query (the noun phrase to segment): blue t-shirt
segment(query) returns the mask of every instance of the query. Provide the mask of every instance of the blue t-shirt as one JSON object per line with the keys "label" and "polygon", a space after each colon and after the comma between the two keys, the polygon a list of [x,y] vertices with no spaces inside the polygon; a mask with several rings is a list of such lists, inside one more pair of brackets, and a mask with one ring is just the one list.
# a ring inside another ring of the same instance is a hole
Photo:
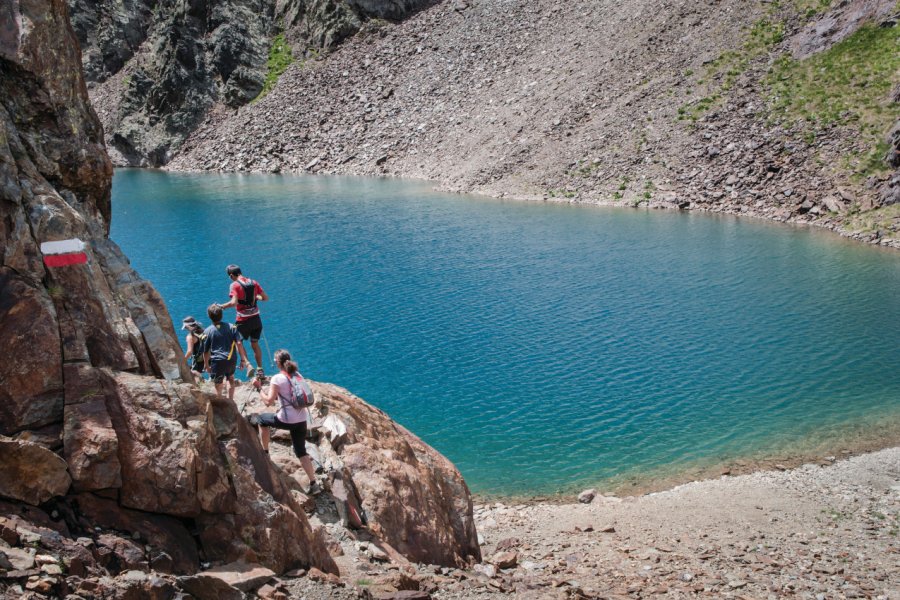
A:
{"label": "blue t-shirt", "polygon": [[235,326],[229,323],[222,322],[208,326],[204,332],[205,336],[203,351],[211,354],[210,362],[236,361],[238,355],[237,344],[242,343],[242,337]]}

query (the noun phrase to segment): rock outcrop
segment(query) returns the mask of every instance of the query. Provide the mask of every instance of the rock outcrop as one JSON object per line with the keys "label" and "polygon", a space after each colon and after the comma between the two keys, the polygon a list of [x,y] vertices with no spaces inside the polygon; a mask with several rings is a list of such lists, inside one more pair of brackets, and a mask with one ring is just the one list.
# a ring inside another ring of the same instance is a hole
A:
{"label": "rock outcrop", "polygon": [[175,155],[186,136],[207,118],[207,113],[217,105],[237,108],[256,98],[262,90],[268,74],[267,62],[274,37],[282,32],[301,55],[307,48],[328,49],[357,32],[369,19],[399,19],[429,3],[425,0],[280,0],[274,3],[261,0],[200,0],[187,3],[174,0],[68,0],[73,24],[83,51],[85,75],[101,108],[101,115],[116,164],[147,166],[163,166]]}
{"label": "rock outcrop", "polygon": [[[159,295],[129,267],[127,259],[108,237],[112,168],[103,145],[102,130],[88,100],[77,44],[62,0],[37,0],[25,3],[2,0],[0,4],[0,239],[0,341],[9,353],[0,370],[0,468],[4,480],[0,495],[19,503],[0,506],[5,519],[23,518],[22,531],[31,531],[26,542],[78,561],[76,569],[89,574],[141,567],[189,575],[199,569],[199,560],[258,562],[278,572],[298,566],[338,571],[323,542],[270,463],[234,405],[180,382],[189,380],[169,316]],[[66,266],[46,267],[42,243],[74,239],[84,242],[84,260]],[[6,546],[23,541],[18,526],[12,527]],[[53,505],[52,516],[37,507]]]}
{"label": "rock outcrop", "polygon": [[[324,497],[333,502],[344,525],[351,529],[364,529],[384,557],[449,567],[460,567],[480,560],[481,555],[475,528],[469,491],[461,475],[451,462],[410,432],[390,419],[385,413],[338,386],[316,383],[314,387],[318,400],[313,412],[313,440],[306,445],[324,468],[330,484]],[[290,479],[303,478],[299,463],[293,456],[273,455],[273,459]],[[254,395],[242,393],[237,400],[251,413],[265,410]]]}
{"label": "rock outcrop", "polygon": [[325,462],[331,464],[352,486],[347,492],[357,494],[368,529],[407,558],[415,562],[460,566],[481,558],[468,489],[461,475],[451,462],[410,432],[390,419],[385,413],[337,386],[318,384],[315,389],[329,416],[336,416],[342,425],[337,432],[325,426],[318,447]]}

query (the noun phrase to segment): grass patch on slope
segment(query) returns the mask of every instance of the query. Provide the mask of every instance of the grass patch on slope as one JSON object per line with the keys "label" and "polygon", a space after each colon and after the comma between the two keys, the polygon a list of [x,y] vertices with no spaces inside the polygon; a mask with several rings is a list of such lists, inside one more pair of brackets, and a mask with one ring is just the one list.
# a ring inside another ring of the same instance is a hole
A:
{"label": "grass patch on slope", "polygon": [[775,63],[766,81],[770,91],[770,101],[773,114],[803,124],[814,137],[815,131],[835,125],[853,125],[859,130],[862,140],[871,151],[851,157],[847,166],[859,177],[864,177],[886,168],[881,159],[887,148],[883,138],[898,117],[889,97],[893,87],[900,78],[900,27],[885,28],[867,24],[851,36],[823,52],[801,61],[783,57]]}
{"label": "grass patch on slope", "polygon": [[706,77],[697,83],[703,84],[707,82],[718,81],[718,85],[713,87],[710,95],[682,106],[678,110],[678,120],[689,120],[693,122],[718,103],[726,92],[733,88],[739,76],[748,69],[752,61],[767,53],[784,39],[784,23],[770,16],[756,21],[746,32],[745,39],[740,48],[725,52],[715,60],[706,65]]}
{"label": "grass patch on slope", "polygon": [[279,78],[288,67],[294,60],[291,48],[283,33],[276,36],[273,40],[269,53],[267,63],[267,72],[263,87],[259,94],[254,101],[260,100],[268,94],[275,86]]}
{"label": "grass patch on slope", "polygon": [[890,231],[900,222],[900,204],[895,204],[864,212],[859,212],[850,215],[844,227],[848,231],[866,233],[872,233],[877,230]]}

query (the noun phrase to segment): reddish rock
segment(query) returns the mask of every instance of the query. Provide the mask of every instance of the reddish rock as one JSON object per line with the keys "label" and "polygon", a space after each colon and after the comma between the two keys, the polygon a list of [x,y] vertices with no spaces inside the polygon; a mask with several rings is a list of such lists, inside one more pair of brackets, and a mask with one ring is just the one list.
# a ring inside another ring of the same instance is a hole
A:
{"label": "reddish rock", "polygon": [[481,555],[472,514],[472,503],[469,491],[461,475],[451,462],[404,428],[394,422],[384,413],[339,387],[325,384],[315,384],[315,390],[324,405],[328,406],[328,416],[339,418],[346,428],[335,451],[327,436],[322,436],[319,443],[319,452],[341,472],[349,472],[370,531],[412,561],[450,566],[463,566],[471,559],[480,560]]}
{"label": "reddish rock", "polygon": [[244,592],[251,592],[269,581],[275,576],[274,572],[260,565],[238,561],[206,570],[201,574],[205,578],[216,578],[235,588]]}
{"label": "reddish rock", "polygon": [[491,563],[502,569],[512,568],[516,566],[518,559],[518,554],[514,551],[506,551],[502,552],[499,552],[491,558]]}
{"label": "reddish rock", "polygon": [[[158,571],[179,574],[193,574],[199,569],[199,559],[196,545],[190,533],[181,521],[170,517],[145,513],[122,508],[114,500],[100,498],[88,492],[74,497],[75,503],[80,511],[93,523],[102,527],[132,534],[137,533],[152,549],[150,554],[154,569]],[[161,550],[170,558],[167,562],[160,554]]]}
{"label": "reddish rock", "polygon": [[150,569],[142,546],[132,540],[111,534],[102,534],[97,539],[97,556],[98,562],[112,573],[133,569],[145,571]]}
{"label": "reddish rock", "polygon": [[178,580],[179,585],[186,591],[198,600],[244,600],[245,596],[241,591],[225,582],[220,578],[214,576],[210,576],[204,573],[187,577],[180,577]]}
{"label": "reddish rock", "polygon": [[[326,549],[323,532],[312,529],[302,509],[294,502],[290,492],[275,474],[269,462],[254,443],[232,438],[222,443],[222,448],[227,459],[232,481],[239,499],[233,514],[200,515],[197,521],[200,528],[200,539],[207,556],[212,560],[228,562],[238,561],[259,562],[280,573],[293,568],[315,566],[324,571],[338,573],[337,566]],[[267,491],[262,482],[268,482],[272,487]],[[242,532],[242,536],[235,536],[236,531]]]}
{"label": "reddish rock", "polygon": [[71,482],[65,461],[49,450],[39,445],[0,436],[0,496],[22,501],[34,505],[42,504],[54,496],[64,495],[69,489]]}
{"label": "reddish rock", "polygon": [[400,590],[402,591],[384,592],[375,592],[370,596],[375,600],[430,600],[432,597],[430,593],[420,590]]}
{"label": "reddish rock", "polygon": [[316,568],[311,568],[308,573],[308,578],[313,581],[339,586],[343,585],[339,577],[331,573],[326,573]]}
{"label": "reddish rock", "polygon": [[98,371],[88,364],[67,364],[64,369],[66,377],[66,405],[64,425],[64,453],[71,472],[75,490],[96,490],[121,487],[121,467],[118,457],[118,437],[106,409],[106,395]]}
{"label": "reddish rock", "polygon": [[496,546],[496,551],[500,551],[509,550],[516,548],[521,545],[521,539],[512,537],[514,538],[505,538],[499,541]]}
{"label": "reddish rock", "polygon": [[[0,369],[0,434],[9,435],[27,429],[36,428],[61,421],[63,414],[63,391],[59,330],[56,324],[54,307],[46,290],[7,266],[1,266],[0,272],[0,345],[7,357]],[[0,227],[0,240],[6,251],[17,244],[7,244]],[[0,218],[7,211],[0,205]]]}

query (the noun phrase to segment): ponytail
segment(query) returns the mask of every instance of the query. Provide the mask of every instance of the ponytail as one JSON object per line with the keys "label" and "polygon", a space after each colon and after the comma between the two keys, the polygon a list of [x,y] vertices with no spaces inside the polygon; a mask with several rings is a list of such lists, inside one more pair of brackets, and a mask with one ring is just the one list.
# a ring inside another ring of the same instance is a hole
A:
{"label": "ponytail", "polygon": [[292,361],[289,352],[285,350],[277,350],[274,356],[276,364],[279,368],[283,370],[290,376],[292,376],[298,372],[298,366],[296,362]]}

